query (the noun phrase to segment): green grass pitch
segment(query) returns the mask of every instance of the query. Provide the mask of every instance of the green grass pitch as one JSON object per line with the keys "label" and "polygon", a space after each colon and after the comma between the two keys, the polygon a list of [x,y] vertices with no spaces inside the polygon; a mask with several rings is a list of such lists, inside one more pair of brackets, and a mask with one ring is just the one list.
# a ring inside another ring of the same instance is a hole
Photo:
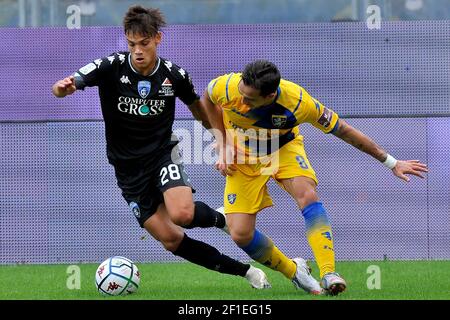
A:
{"label": "green grass pitch", "polygon": [[[295,289],[292,283],[280,274],[262,266],[272,285],[272,289],[262,290],[252,289],[244,278],[221,274],[187,263],[136,263],[141,273],[141,283],[138,291],[132,295],[120,297],[104,297],[96,291],[94,276],[98,264],[80,264],[80,289],[68,289],[67,283],[70,276],[67,272],[68,265],[14,265],[0,266],[0,300],[39,300],[43,299],[56,300],[157,300],[324,300],[427,300],[450,300],[450,261],[368,261],[363,262],[338,262],[337,269],[346,279],[348,286],[346,293],[336,297],[319,296],[315,297]],[[313,274],[317,279],[318,271],[313,264]],[[379,269],[379,278],[376,276]]]}

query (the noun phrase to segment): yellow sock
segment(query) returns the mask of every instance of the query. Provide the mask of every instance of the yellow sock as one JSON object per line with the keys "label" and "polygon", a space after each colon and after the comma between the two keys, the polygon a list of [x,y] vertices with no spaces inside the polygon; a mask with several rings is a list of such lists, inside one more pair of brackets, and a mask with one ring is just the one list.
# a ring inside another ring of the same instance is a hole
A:
{"label": "yellow sock", "polygon": [[333,241],[331,227],[326,211],[321,202],[314,202],[305,207],[302,211],[302,213],[305,219],[305,223],[307,234],[307,238],[314,255],[315,259],[320,271],[320,279],[327,273],[335,271],[335,259]]}
{"label": "yellow sock", "polygon": [[272,243],[272,247],[268,248],[264,255],[256,261],[257,261],[272,269],[280,272],[284,275],[290,280],[294,277],[296,270],[296,265],[293,260],[289,258],[285,255]]}
{"label": "yellow sock", "polygon": [[315,259],[320,271],[320,279],[327,273],[335,271],[335,259],[331,228],[332,227],[325,225],[325,226],[321,226],[312,230],[308,230],[307,234],[307,238],[314,255]]}
{"label": "yellow sock", "polygon": [[294,277],[296,270],[296,265],[291,259],[286,256],[274,245],[272,240],[257,230],[255,230],[253,238],[251,242],[247,245],[242,248],[248,255],[256,261],[272,269],[280,272],[284,275],[290,280]]}

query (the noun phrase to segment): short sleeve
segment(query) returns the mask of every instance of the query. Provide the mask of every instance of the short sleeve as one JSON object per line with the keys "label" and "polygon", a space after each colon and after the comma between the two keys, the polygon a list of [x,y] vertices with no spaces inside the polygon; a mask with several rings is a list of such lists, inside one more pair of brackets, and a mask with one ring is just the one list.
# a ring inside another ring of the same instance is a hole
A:
{"label": "short sleeve", "polygon": [[176,89],[176,96],[181,100],[187,105],[190,105],[195,101],[199,99],[199,97],[195,90],[195,89],[189,74],[184,70],[184,69],[180,68],[174,72],[178,72],[180,76],[178,79]]}
{"label": "short sleeve", "polygon": [[218,77],[210,81],[207,87],[207,92],[210,99],[216,105],[221,103],[223,99],[221,99],[224,95],[225,90],[225,86],[227,75],[223,75],[223,76]]}
{"label": "short sleeve", "polygon": [[297,118],[298,124],[306,122],[311,124],[325,133],[331,133],[337,129],[339,115],[332,110],[326,107],[316,99],[311,96],[306,90],[303,90],[302,95],[302,101]]}
{"label": "short sleeve", "polygon": [[77,89],[83,89],[87,87],[97,86],[101,84],[104,79],[107,79],[112,71],[115,60],[123,58],[115,54],[110,55],[110,56],[97,59],[91,62],[77,70],[74,74],[75,82]]}

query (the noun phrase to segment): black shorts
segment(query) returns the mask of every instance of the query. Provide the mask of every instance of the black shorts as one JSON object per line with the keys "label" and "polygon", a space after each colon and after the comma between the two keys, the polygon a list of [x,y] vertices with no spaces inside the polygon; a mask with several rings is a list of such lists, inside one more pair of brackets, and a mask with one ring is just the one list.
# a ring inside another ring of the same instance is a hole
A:
{"label": "black shorts", "polygon": [[164,202],[163,192],[171,188],[179,186],[187,186],[192,188],[189,178],[185,172],[178,146],[162,150],[150,159],[143,161],[138,161],[134,160],[117,162],[113,164],[118,185],[122,191],[122,194],[142,228],[145,221],[155,213],[159,205]]}

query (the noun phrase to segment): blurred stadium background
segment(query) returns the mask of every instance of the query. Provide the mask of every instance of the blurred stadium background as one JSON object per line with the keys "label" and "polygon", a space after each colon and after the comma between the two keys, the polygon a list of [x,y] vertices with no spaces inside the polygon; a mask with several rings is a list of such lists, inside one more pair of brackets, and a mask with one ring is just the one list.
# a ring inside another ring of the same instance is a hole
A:
{"label": "blurred stadium background", "polygon": [[0,25],[13,27],[66,26],[66,10],[71,5],[78,5],[81,9],[83,25],[103,26],[120,25],[124,13],[129,6],[136,3],[142,3],[162,9],[170,24],[224,24],[271,23],[326,22],[337,21],[365,21],[367,16],[366,10],[369,5],[376,5],[380,6],[384,20],[447,20],[450,16],[450,0],[444,0],[300,0],[281,0],[274,2],[270,0],[165,0],[143,1],[116,0],[1,0],[2,10],[0,17]]}
{"label": "blurred stadium background", "polygon": [[[190,73],[200,94],[210,78],[230,71],[239,72],[246,63],[256,58],[267,58],[280,66],[283,77],[303,86],[315,97],[374,139],[398,159],[418,159],[428,164],[430,171],[425,180],[414,178],[407,184],[396,178],[378,162],[335,138],[324,135],[310,126],[302,126],[308,156],[319,177],[319,192],[332,220],[337,260],[450,260],[450,41],[450,0],[282,0],[274,2],[267,0],[63,1],[49,0],[2,0],[0,18],[0,75],[0,264],[41,264],[96,263],[114,255],[123,255],[137,262],[175,262],[181,260],[165,251],[156,241],[144,235],[121,196],[105,154],[103,124],[96,89],[89,89],[62,100],[51,96],[51,84],[93,60],[126,48],[121,26],[122,17],[129,5],[136,3],[161,8],[169,22],[159,54],[182,66]],[[272,237],[288,255],[313,258],[304,235],[303,218],[291,199],[272,183],[269,188],[276,205],[260,214],[258,227]],[[197,190],[196,198],[216,207],[221,206],[224,181],[208,164],[187,164],[187,171]],[[249,258],[218,230],[188,230],[188,234],[214,244],[223,252],[245,261]],[[186,107],[179,103],[175,130],[187,129],[194,132],[194,122]],[[366,23],[368,5],[378,5],[381,9],[381,29],[368,29]],[[81,11],[81,28],[70,30],[66,27],[69,5],[77,5]],[[192,150],[184,149],[186,163],[195,157]]]}

